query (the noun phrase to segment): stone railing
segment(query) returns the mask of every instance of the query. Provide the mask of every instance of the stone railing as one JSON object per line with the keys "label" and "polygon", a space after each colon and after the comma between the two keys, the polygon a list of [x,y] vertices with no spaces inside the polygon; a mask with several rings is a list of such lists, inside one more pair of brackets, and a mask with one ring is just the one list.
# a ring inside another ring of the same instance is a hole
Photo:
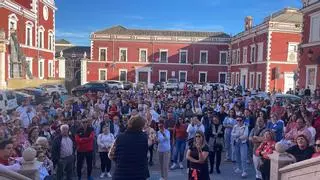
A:
{"label": "stone railing", "polygon": [[279,143],[277,143],[275,147],[276,151],[273,152],[273,154],[269,155],[270,160],[271,164],[270,173],[270,179],[273,180],[320,180],[320,157],[307,160],[295,163],[295,159],[292,155],[285,153],[285,148]]}
{"label": "stone railing", "polygon": [[32,180],[32,179],[22,175],[16,172],[12,171],[8,169],[4,166],[1,165],[0,168],[0,179],[3,180]]}
{"label": "stone railing", "polygon": [[300,179],[309,180],[319,180],[320,178],[320,157],[316,158],[314,158],[299,162],[286,166],[280,169],[279,168],[279,173],[281,180],[302,180]]}
{"label": "stone railing", "polygon": [[1,167],[0,165],[0,179],[3,180],[38,180],[40,179],[39,172],[39,168],[41,164],[35,159],[36,155],[36,150],[32,148],[28,148],[22,153],[23,159],[21,163],[21,167],[19,171],[18,169],[18,172],[15,172],[2,165]]}

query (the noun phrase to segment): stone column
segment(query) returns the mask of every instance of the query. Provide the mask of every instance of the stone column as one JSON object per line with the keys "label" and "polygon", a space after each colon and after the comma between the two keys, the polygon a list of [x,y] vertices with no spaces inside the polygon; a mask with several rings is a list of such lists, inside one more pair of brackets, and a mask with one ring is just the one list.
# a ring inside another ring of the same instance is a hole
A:
{"label": "stone column", "polygon": [[276,151],[273,152],[273,154],[269,155],[271,165],[270,170],[270,179],[273,180],[281,180],[279,169],[292,163],[295,162],[295,159],[294,159],[286,153],[285,152],[285,148],[279,143],[277,143],[275,147]]}
{"label": "stone column", "polygon": [[33,180],[38,180],[40,179],[39,168],[41,164],[40,162],[36,161],[35,156],[36,158],[36,153],[37,153],[35,149],[31,148],[27,148],[23,153],[22,155],[23,157],[22,167],[20,171],[18,173],[22,174],[23,175],[32,179]]}
{"label": "stone column", "polygon": [[85,84],[86,82],[87,84],[87,75],[90,73],[87,68],[88,63],[87,65],[88,60],[85,56],[82,60],[81,58],[81,85]]}

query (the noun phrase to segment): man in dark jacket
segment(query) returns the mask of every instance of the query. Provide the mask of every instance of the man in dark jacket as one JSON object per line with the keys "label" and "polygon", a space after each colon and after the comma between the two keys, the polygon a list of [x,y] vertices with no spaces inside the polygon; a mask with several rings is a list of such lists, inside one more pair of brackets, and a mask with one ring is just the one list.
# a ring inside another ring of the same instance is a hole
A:
{"label": "man in dark jacket", "polygon": [[52,160],[54,164],[54,166],[57,166],[57,172],[56,170],[57,178],[58,179],[65,179],[70,180],[72,179],[71,175],[72,175],[74,160],[74,144],[71,137],[69,137],[69,126],[67,125],[61,125],[60,128],[61,133],[54,139],[52,146]]}
{"label": "man in dark jacket", "polygon": [[115,163],[115,170],[113,176],[113,180],[131,180],[135,179],[140,180],[145,180],[149,178],[148,161],[147,155],[148,151],[148,138],[146,134],[142,130],[146,121],[142,117],[138,116],[133,116],[128,122],[128,128],[126,132],[118,136],[115,142],[115,146],[109,151],[114,152],[109,154],[109,156]]}

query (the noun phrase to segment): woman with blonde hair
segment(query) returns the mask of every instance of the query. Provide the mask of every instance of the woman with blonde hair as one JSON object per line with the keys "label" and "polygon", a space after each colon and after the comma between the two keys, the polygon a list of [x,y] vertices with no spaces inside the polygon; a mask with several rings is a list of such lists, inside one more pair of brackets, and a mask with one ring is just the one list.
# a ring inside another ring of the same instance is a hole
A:
{"label": "woman with blonde hair", "polygon": [[186,158],[190,161],[189,176],[188,180],[210,180],[209,174],[208,163],[209,148],[205,141],[205,137],[203,132],[198,130],[195,134],[195,136],[194,140],[192,144],[189,148],[187,152]]}

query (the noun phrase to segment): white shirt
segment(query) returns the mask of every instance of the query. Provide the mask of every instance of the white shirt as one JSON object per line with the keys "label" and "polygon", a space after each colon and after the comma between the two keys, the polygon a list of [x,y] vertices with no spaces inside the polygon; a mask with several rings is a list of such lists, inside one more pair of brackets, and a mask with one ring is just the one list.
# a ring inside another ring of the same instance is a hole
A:
{"label": "white shirt", "polygon": [[97,139],[98,149],[99,152],[106,152],[106,149],[103,148],[111,148],[111,147],[115,140],[114,135],[111,133],[106,134],[100,133],[102,134],[99,134]]}
{"label": "white shirt", "polygon": [[65,136],[67,137],[62,137],[60,151],[60,158],[64,158],[72,155],[73,153],[73,143],[71,139],[69,138],[71,137]]}
{"label": "white shirt", "polygon": [[192,124],[189,124],[187,128],[188,138],[189,139],[194,137],[197,131],[202,131],[204,134],[205,130],[204,126],[203,124],[197,125],[193,125],[192,127]]}
{"label": "white shirt", "polygon": [[23,112],[24,113],[20,114],[20,118],[22,123],[23,128],[28,128],[29,126],[32,122],[33,117],[35,117],[35,115],[32,111],[30,112],[25,112],[27,111]]}

